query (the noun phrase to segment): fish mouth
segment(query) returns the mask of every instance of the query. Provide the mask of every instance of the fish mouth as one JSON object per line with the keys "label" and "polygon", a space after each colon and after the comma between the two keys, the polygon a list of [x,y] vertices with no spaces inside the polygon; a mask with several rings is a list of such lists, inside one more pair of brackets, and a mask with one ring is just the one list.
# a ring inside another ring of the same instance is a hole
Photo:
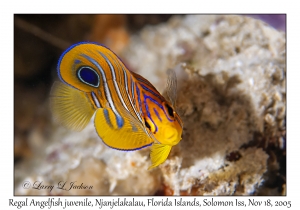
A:
{"label": "fish mouth", "polygon": [[165,130],[165,139],[169,140],[174,139],[177,133],[176,129],[171,127],[172,128],[169,128]]}
{"label": "fish mouth", "polygon": [[174,138],[175,134],[174,132],[172,135],[167,138],[169,140]]}
{"label": "fish mouth", "polygon": [[163,136],[161,140],[161,143],[169,145],[174,145],[178,144],[178,143],[180,140],[181,136],[179,132],[178,132],[176,128],[169,126],[171,127],[167,127],[164,129],[164,133]]}

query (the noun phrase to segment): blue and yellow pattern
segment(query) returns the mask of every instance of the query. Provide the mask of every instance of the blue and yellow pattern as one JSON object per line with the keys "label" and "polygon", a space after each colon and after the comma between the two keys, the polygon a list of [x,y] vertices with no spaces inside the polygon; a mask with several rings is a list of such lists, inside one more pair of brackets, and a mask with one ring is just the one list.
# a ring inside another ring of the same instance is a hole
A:
{"label": "blue and yellow pattern", "polygon": [[74,130],[80,131],[86,126],[95,113],[94,125],[99,136],[106,145],[112,148],[120,150],[135,150],[152,145],[150,156],[152,163],[151,169],[157,166],[166,160],[171,150],[172,146],[178,144],[181,139],[182,129],[182,123],[180,118],[174,109],[176,93],[176,77],[174,71],[169,71],[169,75],[167,92],[170,100],[170,102],[163,97],[148,80],[137,74],[128,70],[121,60],[109,49],[99,44],[86,42],[73,45],[62,54],[58,64],[58,76],[62,82],[55,82],[51,91],[51,106],[54,117],[67,127]]}

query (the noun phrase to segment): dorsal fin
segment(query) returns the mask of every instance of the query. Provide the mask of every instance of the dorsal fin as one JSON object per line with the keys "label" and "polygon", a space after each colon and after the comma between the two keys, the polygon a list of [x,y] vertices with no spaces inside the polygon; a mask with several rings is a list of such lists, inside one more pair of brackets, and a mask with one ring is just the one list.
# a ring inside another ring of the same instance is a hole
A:
{"label": "dorsal fin", "polygon": [[134,77],[137,81],[140,86],[145,90],[158,98],[163,101],[165,100],[164,98],[150,82],[146,79],[140,75],[133,72],[131,72]]}
{"label": "dorsal fin", "polygon": [[157,92],[158,92],[154,86],[146,79],[142,76],[136,73],[132,72],[129,72],[135,77],[133,78],[137,79],[138,83],[144,85],[148,86],[149,87]]}

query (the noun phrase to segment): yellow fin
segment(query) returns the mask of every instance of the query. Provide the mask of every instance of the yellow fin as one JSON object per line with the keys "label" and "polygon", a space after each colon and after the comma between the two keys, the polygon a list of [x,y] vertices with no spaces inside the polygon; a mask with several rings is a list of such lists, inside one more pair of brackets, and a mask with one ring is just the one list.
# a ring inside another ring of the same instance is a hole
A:
{"label": "yellow fin", "polygon": [[150,156],[152,163],[152,165],[147,169],[149,170],[156,167],[164,162],[167,158],[171,150],[172,146],[169,145],[159,144],[156,143],[152,145]]}
{"label": "yellow fin", "polygon": [[85,93],[60,82],[55,82],[52,87],[50,95],[50,104],[54,117],[61,123],[65,126],[70,129],[79,131],[83,129],[88,123],[93,115],[95,111],[91,103]]}
{"label": "yellow fin", "polygon": [[115,115],[112,109],[108,108],[101,108],[97,109],[95,117],[95,122],[94,120],[96,130],[99,136],[107,146],[111,147],[115,149],[124,150],[136,150],[150,145],[154,142],[145,131],[142,124],[136,119],[126,110],[121,107],[122,106],[118,106],[118,112],[120,112],[120,116]]}

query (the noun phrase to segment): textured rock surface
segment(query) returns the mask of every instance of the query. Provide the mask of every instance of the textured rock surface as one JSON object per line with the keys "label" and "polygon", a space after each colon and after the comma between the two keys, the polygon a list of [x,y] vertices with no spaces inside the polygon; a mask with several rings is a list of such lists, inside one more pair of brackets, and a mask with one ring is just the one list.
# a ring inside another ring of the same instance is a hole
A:
{"label": "textured rock surface", "polygon": [[[146,171],[150,165],[149,148],[133,152],[120,152],[106,147],[98,138],[92,122],[80,133],[68,131],[58,126],[53,126],[53,134],[45,144],[37,146],[34,159],[15,168],[16,194],[91,195],[152,195],[156,193],[165,195],[169,194],[182,195],[249,195],[262,193],[275,195],[284,193],[284,183],[269,192],[263,183],[270,180],[270,172],[285,174],[285,162],[278,159],[285,159],[285,109],[286,105],[285,72],[285,34],[274,29],[259,21],[242,16],[201,16],[193,15],[184,17],[174,17],[166,23],[153,27],[146,27],[138,34],[132,37],[123,56],[131,68],[151,81],[162,92],[164,88],[167,68],[176,69],[178,80],[178,93],[177,108],[184,123],[183,140],[172,151],[167,161],[155,170]],[[59,189],[48,190],[22,189],[22,183],[26,180],[32,182],[38,180],[55,185],[60,181],[74,181],[78,184],[92,185],[93,189],[63,191]],[[32,134],[32,143],[40,137]]]}

